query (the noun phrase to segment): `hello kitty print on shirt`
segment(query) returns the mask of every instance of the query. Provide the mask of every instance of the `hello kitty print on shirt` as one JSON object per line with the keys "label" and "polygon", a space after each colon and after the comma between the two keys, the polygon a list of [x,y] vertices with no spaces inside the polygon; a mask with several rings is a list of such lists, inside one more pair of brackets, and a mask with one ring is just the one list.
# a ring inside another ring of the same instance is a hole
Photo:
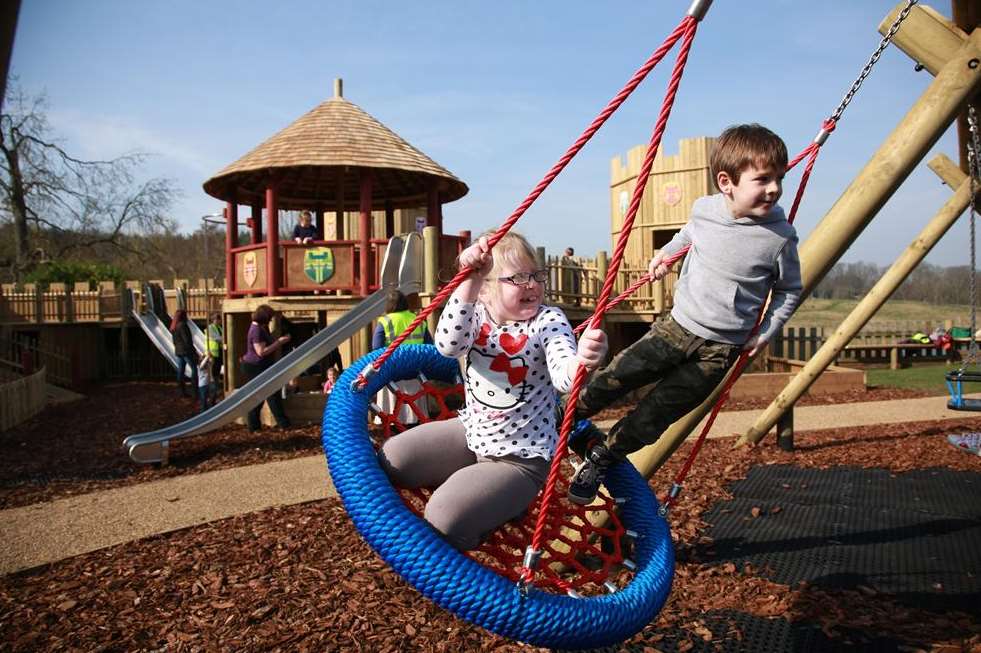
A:
{"label": "hello kitty print on shirt", "polygon": [[532,320],[494,324],[482,303],[467,304],[454,297],[443,312],[436,330],[435,344],[441,353],[449,357],[464,357],[467,405],[458,413],[466,429],[468,447],[478,455],[496,457],[510,455],[551,459],[557,440],[555,417],[555,390],[566,392],[571,388],[572,380],[568,373],[569,361],[576,356],[576,346],[571,327],[561,310],[543,305]]}
{"label": "hello kitty print on shirt", "polygon": [[490,322],[483,322],[474,343],[478,347],[469,349],[466,363],[467,391],[472,399],[489,408],[500,409],[512,408],[526,401],[530,385],[527,381],[528,371],[527,361],[521,354],[528,339],[527,335],[522,333],[517,337],[512,337],[510,333],[504,332],[498,339],[502,351],[494,355],[485,354],[481,349],[486,347],[492,330]]}

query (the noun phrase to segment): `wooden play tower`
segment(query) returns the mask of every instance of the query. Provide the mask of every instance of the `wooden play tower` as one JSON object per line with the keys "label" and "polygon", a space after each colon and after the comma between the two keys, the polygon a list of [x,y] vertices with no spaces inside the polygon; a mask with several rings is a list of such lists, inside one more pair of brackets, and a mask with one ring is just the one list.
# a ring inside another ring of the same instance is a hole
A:
{"label": "wooden play tower", "polygon": [[[226,203],[226,298],[223,304],[228,360],[235,361],[242,353],[252,310],[265,302],[295,319],[315,321],[323,327],[379,287],[378,269],[390,236],[434,226],[439,234],[439,261],[450,263],[470,235],[446,236],[442,235],[442,205],[465,196],[467,185],[359,107],[343,98],[341,79],[334,82],[334,95],[207,180],[203,186],[206,193]],[[299,244],[281,235],[282,212],[307,210],[313,214],[318,236],[312,243]],[[346,362],[366,353],[371,333],[365,332],[340,349]],[[249,210],[244,222],[249,234],[248,242],[238,242],[242,206]],[[237,370],[228,365],[228,387],[236,387]]]}

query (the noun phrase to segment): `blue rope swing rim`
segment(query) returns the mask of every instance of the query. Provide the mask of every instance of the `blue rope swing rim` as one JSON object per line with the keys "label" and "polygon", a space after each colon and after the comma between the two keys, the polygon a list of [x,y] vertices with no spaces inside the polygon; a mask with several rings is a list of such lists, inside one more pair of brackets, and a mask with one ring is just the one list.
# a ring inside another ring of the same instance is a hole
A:
{"label": "blue rope swing rim", "polygon": [[531,588],[527,597],[521,597],[514,583],[457,551],[406,506],[380,467],[368,435],[367,418],[370,399],[388,382],[414,378],[421,372],[431,379],[452,383],[458,374],[457,361],[443,357],[432,345],[402,345],[360,392],[350,388],[358,373],[377,358],[383,350],[372,351],[347,369],[336,384],[324,412],[322,438],[331,478],[349,516],[364,539],[395,572],[433,602],[461,618],[501,636],[537,646],[564,649],[600,648],[622,642],[647,626],[659,612],[670,591],[674,568],[674,553],[667,522],[657,514],[658,504],[645,479],[629,464],[620,464],[609,471],[606,484],[612,495],[628,499],[621,509],[621,519],[625,526],[638,534],[634,547],[635,577],[625,588],[612,594],[576,599]]}

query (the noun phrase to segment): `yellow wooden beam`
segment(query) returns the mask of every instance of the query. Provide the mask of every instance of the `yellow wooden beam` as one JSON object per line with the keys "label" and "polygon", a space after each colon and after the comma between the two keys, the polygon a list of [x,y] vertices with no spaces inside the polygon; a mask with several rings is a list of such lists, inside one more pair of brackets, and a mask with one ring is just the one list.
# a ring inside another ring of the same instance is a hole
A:
{"label": "yellow wooden beam", "polygon": [[[967,37],[966,33],[960,29],[956,25],[931,7],[920,4],[913,7],[892,40],[896,46],[934,75],[938,73],[963,44]],[[878,30],[884,36],[907,3],[903,1],[896,5],[880,24]]]}

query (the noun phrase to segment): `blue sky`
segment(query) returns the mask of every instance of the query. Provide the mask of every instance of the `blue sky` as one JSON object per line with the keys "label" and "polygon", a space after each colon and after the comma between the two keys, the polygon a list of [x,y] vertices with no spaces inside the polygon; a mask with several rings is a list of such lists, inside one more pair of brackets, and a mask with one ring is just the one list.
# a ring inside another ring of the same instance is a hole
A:
{"label": "blue sky", "polygon": [[[330,96],[334,77],[344,77],[346,96],[470,185],[469,195],[444,207],[446,231],[481,230],[499,225],[685,14],[690,0],[630,3],[477,1],[382,2],[371,0],[315,2],[193,1],[23,0],[10,70],[27,91],[48,93],[50,122],[72,152],[82,157],[105,158],[136,150],[154,153],[146,174],[174,178],[185,194],[175,206],[175,218],[189,231],[222,205],[201,190],[203,181]],[[890,1],[716,0],[699,30],[663,146],[673,154],[680,138],[716,134],[729,124],[757,121],[781,134],[794,154],[807,145],[836,106],[881,39],[875,28],[895,3]],[[570,244],[582,255],[610,249],[608,194],[610,159],[649,139],[672,62],[666,59],[520,221],[517,228],[553,253]],[[822,151],[797,222],[803,240],[932,80],[895,47],[889,47]],[[922,163],[842,259],[890,263],[951,194]],[[926,260],[943,266],[968,263],[966,215]],[[956,158],[956,134],[952,127],[930,151]],[[787,195],[796,187],[797,175],[791,175]],[[949,15],[947,2],[934,6]]]}

